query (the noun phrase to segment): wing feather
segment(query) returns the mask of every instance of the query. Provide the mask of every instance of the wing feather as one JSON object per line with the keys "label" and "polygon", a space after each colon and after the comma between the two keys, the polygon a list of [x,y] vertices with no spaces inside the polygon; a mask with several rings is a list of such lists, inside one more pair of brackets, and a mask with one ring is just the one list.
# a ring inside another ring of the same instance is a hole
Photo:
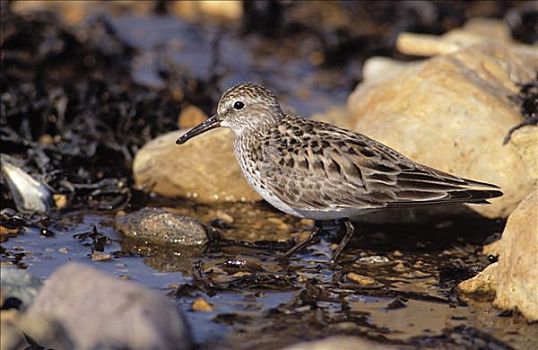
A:
{"label": "wing feather", "polygon": [[409,207],[436,204],[467,203],[467,202],[486,203],[488,199],[500,196],[502,193],[497,186],[482,182],[462,178],[418,164],[392,149],[363,135],[320,122],[292,117],[284,120],[283,127],[275,128],[271,134],[261,141],[263,162],[260,162],[260,176],[269,179],[266,184],[274,194],[285,203],[297,209],[326,211],[349,208],[365,209],[389,207]]}

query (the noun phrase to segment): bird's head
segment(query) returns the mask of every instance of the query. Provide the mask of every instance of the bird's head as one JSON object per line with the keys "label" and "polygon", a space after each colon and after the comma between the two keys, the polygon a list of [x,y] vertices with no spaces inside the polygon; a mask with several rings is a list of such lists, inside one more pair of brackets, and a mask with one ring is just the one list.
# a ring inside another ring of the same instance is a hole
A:
{"label": "bird's head", "polygon": [[237,136],[247,130],[255,130],[271,124],[276,123],[284,116],[276,97],[271,91],[262,86],[249,83],[234,86],[223,93],[219,101],[217,108],[217,113],[205,121],[190,130],[177,139],[176,144],[182,144],[194,137],[214,128],[222,126],[232,129]]}

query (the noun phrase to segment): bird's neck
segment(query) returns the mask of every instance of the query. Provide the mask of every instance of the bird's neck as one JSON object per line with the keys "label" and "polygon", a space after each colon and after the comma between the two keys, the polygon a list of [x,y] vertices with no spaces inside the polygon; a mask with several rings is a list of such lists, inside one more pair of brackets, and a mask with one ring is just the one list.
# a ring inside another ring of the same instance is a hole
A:
{"label": "bird's neck", "polygon": [[248,137],[250,138],[260,136],[267,132],[269,130],[277,126],[281,121],[283,117],[276,115],[270,118],[253,118],[251,123],[241,125],[241,128],[232,128],[234,132],[236,137]]}
{"label": "bird's neck", "polygon": [[264,122],[260,122],[247,126],[249,127],[244,127],[239,130],[234,130],[235,135],[235,139],[234,144],[235,148],[236,156],[240,155],[243,151],[249,150],[256,149],[261,141],[269,134],[271,133],[273,129],[278,127],[279,121],[274,121],[270,122],[266,120],[262,121]]}

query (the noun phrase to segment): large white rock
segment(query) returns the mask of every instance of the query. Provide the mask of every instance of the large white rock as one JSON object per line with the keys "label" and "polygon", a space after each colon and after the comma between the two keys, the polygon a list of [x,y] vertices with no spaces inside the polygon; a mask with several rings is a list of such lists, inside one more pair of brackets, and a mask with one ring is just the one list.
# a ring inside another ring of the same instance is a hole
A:
{"label": "large white rock", "polygon": [[495,295],[494,304],[498,308],[507,310],[516,309],[520,311],[527,320],[532,321],[538,321],[538,189],[520,203],[510,216],[499,244],[499,261],[489,266],[479,274],[471,279],[460,283],[459,288],[463,293],[473,295]]}
{"label": "large white rock", "polygon": [[501,248],[497,273],[497,280],[496,297],[493,304],[502,309],[509,309],[516,308],[529,320],[538,322],[538,191],[535,191],[523,200],[509,218],[501,240]]}
{"label": "large white rock", "polygon": [[[524,151],[518,150],[513,143],[502,145],[503,139],[510,128],[522,121],[518,105],[508,97],[516,95],[519,90],[518,84],[533,80],[538,69],[538,51],[533,48],[513,47],[508,45],[483,44],[467,47],[452,53],[431,58],[422,62],[397,67],[395,72],[384,74],[379,78],[365,71],[366,80],[350,95],[347,104],[350,122],[356,130],[388,145],[416,161],[460,176],[492,183],[500,186],[505,194],[500,198],[492,200],[492,205],[472,206],[472,209],[487,217],[506,217],[532,189],[534,175],[521,156]],[[378,64],[369,67],[370,73],[379,68]]]}

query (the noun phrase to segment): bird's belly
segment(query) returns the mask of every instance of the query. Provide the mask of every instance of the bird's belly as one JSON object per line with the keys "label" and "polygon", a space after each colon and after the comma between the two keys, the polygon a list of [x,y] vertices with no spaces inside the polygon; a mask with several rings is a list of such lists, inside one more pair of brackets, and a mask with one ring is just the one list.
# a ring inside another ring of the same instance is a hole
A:
{"label": "bird's belly", "polygon": [[259,189],[260,190],[256,190],[264,199],[274,207],[286,213],[297,217],[323,221],[324,220],[335,220],[345,218],[358,217],[366,211],[355,208],[336,208],[314,209],[299,209],[285,203],[268,191]]}
{"label": "bird's belly", "polygon": [[274,207],[288,214],[302,218],[307,217],[301,214],[292,207],[284,202],[274,195],[273,195],[272,191],[268,190],[266,187],[262,186],[257,176],[247,171],[243,171],[246,179],[249,184],[257,193],[261,195],[263,199],[269,203]]}

